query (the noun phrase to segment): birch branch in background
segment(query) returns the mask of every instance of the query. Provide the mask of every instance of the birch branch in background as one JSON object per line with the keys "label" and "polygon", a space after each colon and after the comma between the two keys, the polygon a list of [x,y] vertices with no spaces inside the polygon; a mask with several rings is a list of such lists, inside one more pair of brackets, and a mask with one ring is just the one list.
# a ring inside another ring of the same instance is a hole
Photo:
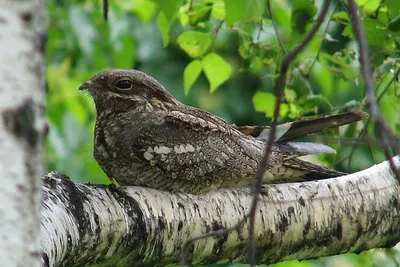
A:
{"label": "birch branch in background", "polygon": [[[124,187],[117,189],[109,186],[75,184],[59,173],[50,173],[44,179],[43,187],[44,195],[41,224],[42,248],[51,266],[86,265],[93,263],[117,266],[137,266],[146,265],[161,266],[171,263],[179,263],[182,246],[187,239],[210,231],[232,226],[248,212],[253,197],[248,189],[234,190],[224,190],[200,196],[168,193],[141,187]],[[400,241],[400,193],[399,185],[388,163],[385,162],[360,172],[337,178],[311,182],[274,185],[270,185],[264,188],[256,220],[256,238],[258,253],[257,262],[262,263],[273,263],[285,260],[313,258],[351,252],[356,252],[379,247],[391,247]],[[205,239],[194,243],[189,256],[192,263],[204,263],[247,262],[248,223],[225,236]],[[395,157],[394,162],[400,167],[400,157]]]}
{"label": "birch branch in background", "polygon": [[44,50],[46,42],[46,8],[44,0],[16,1],[0,0],[0,162],[1,181],[0,192],[0,252],[1,266],[39,266],[40,252],[40,238],[39,234],[40,220],[40,194],[41,177],[44,172],[43,154],[45,129],[46,130],[44,101],[45,95],[44,70]]}

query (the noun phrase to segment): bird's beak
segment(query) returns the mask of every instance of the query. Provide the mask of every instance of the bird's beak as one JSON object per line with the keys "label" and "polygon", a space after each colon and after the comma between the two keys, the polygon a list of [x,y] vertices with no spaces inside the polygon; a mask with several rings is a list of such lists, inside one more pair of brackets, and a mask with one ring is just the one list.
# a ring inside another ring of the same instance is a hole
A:
{"label": "bird's beak", "polygon": [[82,84],[79,88],[78,90],[82,91],[83,90],[90,90],[88,89],[92,88],[93,83],[91,82],[93,81],[89,80],[83,83]]}

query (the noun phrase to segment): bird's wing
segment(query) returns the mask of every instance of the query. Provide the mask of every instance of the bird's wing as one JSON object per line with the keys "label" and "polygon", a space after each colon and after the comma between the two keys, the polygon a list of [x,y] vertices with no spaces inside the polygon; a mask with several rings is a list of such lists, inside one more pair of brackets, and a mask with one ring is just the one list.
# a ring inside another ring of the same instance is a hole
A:
{"label": "bird's wing", "polygon": [[[157,168],[168,177],[172,179],[185,179],[194,182],[209,182],[217,185],[227,181],[234,181],[239,182],[245,178],[252,178],[263,152],[264,142],[251,137],[245,136],[220,119],[200,110],[187,108],[165,112],[159,111],[147,114],[133,140],[131,140],[132,146],[131,152],[138,158],[149,165]],[[121,138],[127,138],[128,134],[121,133]]]}

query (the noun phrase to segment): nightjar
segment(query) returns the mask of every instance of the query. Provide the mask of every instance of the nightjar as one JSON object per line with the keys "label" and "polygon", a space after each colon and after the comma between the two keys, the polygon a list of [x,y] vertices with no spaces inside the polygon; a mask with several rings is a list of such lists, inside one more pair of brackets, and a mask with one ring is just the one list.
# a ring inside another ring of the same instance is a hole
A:
{"label": "nightjar", "polygon": [[[79,89],[88,91],[93,98],[97,112],[94,142],[94,157],[108,177],[121,185],[132,185],[148,187],[161,190],[198,194],[221,188],[245,187],[251,183],[264,152],[270,128],[261,126],[252,126],[238,127],[227,123],[222,119],[202,109],[185,105],[177,100],[159,83],[153,78],[142,72],[135,70],[113,69],[100,72],[82,84]],[[298,156],[336,152],[326,145],[306,142],[292,142],[294,138],[321,131],[328,128],[336,127],[366,118],[367,114],[359,111],[284,124],[277,127],[277,135],[269,159],[263,183],[294,182],[341,176],[345,173],[299,159]]]}

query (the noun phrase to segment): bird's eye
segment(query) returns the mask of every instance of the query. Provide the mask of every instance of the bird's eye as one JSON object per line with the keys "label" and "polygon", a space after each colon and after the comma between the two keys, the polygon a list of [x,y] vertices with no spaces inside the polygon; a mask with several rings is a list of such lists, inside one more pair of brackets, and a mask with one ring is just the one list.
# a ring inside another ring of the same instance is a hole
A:
{"label": "bird's eye", "polygon": [[124,90],[130,89],[132,87],[132,83],[131,81],[127,79],[122,79],[124,80],[120,80],[116,83],[116,87],[119,89]]}

